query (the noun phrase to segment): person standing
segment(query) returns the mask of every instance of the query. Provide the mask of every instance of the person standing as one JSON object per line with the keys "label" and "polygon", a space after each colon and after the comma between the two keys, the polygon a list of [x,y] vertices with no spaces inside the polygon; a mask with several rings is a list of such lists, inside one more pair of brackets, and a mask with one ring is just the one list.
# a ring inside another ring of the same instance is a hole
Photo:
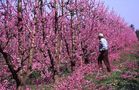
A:
{"label": "person standing", "polygon": [[99,69],[103,69],[102,60],[106,66],[108,72],[111,72],[111,69],[108,56],[108,43],[106,39],[105,39],[103,34],[101,33],[100,32],[98,36],[99,40],[99,50],[98,63]]}

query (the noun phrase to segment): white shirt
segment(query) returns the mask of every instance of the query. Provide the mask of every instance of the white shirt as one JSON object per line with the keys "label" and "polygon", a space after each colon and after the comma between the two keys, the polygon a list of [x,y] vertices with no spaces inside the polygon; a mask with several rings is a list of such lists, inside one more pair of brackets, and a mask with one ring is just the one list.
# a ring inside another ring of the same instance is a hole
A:
{"label": "white shirt", "polygon": [[99,51],[106,50],[108,50],[108,43],[106,39],[105,38],[101,38],[99,44]]}

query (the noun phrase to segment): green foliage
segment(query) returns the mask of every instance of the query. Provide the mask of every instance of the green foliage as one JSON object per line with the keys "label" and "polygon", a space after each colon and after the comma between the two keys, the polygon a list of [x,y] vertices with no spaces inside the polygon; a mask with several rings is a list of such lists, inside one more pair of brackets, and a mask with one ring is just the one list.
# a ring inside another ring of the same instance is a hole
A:
{"label": "green foliage", "polygon": [[39,71],[33,71],[29,77],[30,78],[37,79],[41,76],[41,72]]}
{"label": "green foliage", "polygon": [[98,81],[98,84],[101,83],[105,84],[103,85],[108,85],[108,84],[110,85],[114,85],[115,86],[119,81],[120,76],[119,78],[120,74],[122,73],[118,71],[117,72],[113,72],[111,76],[109,77],[107,77],[102,80]]}
{"label": "green foliage", "polygon": [[61,63],[60,66],[60,76],[66,76],[70,74],[70,70],[67,65],[66,63]]}
{"label": "green foliage", "polygon": [[39,71],[33,71],[29,76],[29,77],[26,83],[29,85],[30,84],[35,84],[37,79],[40,79],[41,77],[41,72]]}
{"label": "green foliage", "polygon": [[117,85],[116,90],[138,90],[139,88],[139,81],[137,80],[132,80],[134,79],[131,80],[127,79],[123,79],[121,78]]}

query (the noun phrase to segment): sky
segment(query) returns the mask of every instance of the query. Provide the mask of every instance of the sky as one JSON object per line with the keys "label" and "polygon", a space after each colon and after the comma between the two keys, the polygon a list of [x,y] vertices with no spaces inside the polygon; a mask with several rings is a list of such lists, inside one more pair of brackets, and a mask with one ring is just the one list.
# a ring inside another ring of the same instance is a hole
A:
{"label": "sky", "polygon": [[135,29],[139,29],[139,0],[101,0],[105,2],[106,6],[108,6],[111,11],[112,8],[115,12],[116,11],[117,14],[124,18],[124,19],[129,25],[132,24],[134,25]]}

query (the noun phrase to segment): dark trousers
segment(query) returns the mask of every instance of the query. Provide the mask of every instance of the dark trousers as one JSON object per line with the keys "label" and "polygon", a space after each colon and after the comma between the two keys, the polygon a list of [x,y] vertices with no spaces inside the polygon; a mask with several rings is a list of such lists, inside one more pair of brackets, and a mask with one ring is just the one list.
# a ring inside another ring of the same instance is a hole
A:
{"label": "dark trousers", "polygon": [[108,57],[108,50],[102,50],[104,51],[100,51],[100,53],[98,57],[98,64],[99,68],[103,68],[102,63],[103,60],[104,62],[104,63],[106,66],[108,72],[111,72],[111,69]]}

